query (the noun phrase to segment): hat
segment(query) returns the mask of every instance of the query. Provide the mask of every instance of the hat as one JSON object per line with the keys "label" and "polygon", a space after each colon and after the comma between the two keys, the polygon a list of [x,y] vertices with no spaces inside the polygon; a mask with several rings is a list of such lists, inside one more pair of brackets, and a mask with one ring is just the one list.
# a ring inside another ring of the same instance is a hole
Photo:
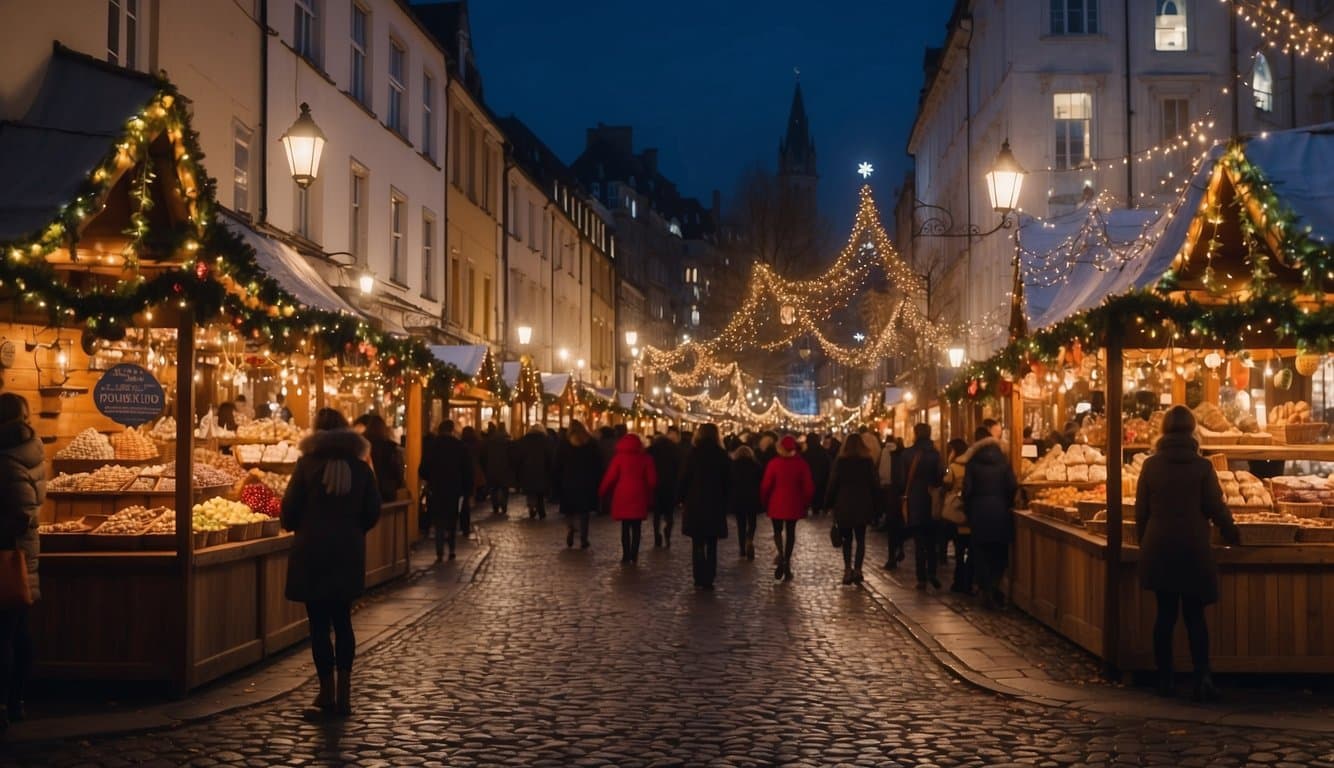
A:
{"label": "hat", "polygon": [[797,450],[797,443],[795,438],[790,435],[785,435],[779,442],[779,452],[785,454],[794,454]]}

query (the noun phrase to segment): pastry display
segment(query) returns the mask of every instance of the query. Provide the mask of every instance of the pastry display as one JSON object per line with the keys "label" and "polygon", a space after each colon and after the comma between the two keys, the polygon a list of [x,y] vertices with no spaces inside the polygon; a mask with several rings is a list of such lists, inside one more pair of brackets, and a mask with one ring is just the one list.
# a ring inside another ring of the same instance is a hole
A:
{"label": "pastry display", "polygon": [[91,533],[99,535],[138,535],[159,514],[160,510],[153,510],[137,505],[123,509],[111,516]]}
{"label": "pastry display", "polygon": [[1300,476],[1283,476],[1275,477],[1270,480],[1273,496],[1276,501],[1312,503],[1320,503],[1327,506],[1334,506],[1334,484],[1327,478],[1314,475],[1302,475]]}
{"label": "pastry display", "polygon": [[62,473],[47,482],[47,492],[57,492],[74,491],[79,490],[79,485],[87,479],[89,473],[76,473],[72,474]]}
{"label": "pastry display", "polygon": [[1268,424],[1274,426],[1283,426],[1293,424],[1303,424],[1312,422],[1311,407],[1307,401],[1297,401],[1297,402],[1281,404],[1274,407],[1268,414]]}
{"label": "pastry display", "polygon": [[91,460],[110,460],[116,458],[115,450],[107,436],[90,427],[82,431],[68,444],[55,453],[55,458],[60,459]]}
{"label": "pastry display", "polygon": [[130,461],[139,461],[158,457],[158,449],[151,439],[136,429],[128,429],[110,437],[109,441],[113,448],[115,458]]}
{"label": "pastry display", "polygon": [[[40,525],[38,529],[39,534],[80,533],[88,530],[81,520],[73,520],[57,523],[48,523]],[[1334,519],[1329,522],[1334,523]]]}
{"label": "pastry display", "polygon": [[266,442],[289,441],[298,441],[304,436],[304,432],[298,427],[278,419],[258,419],[247,424],[240,425],[236,431],[236,437],[242,439]]}
{"label": "pastry display", "polygon": [[171,416],[165,416],[156,423],[149,432],[149,437],[163,442],[175,440],[178,426],[175,418]]}
{"label": "pastry display", "polygon": [[196,504],[192,509],[194,519],[202,523],[221,524],[225,527],[261,522],[271,519],[268,515],[257,513],[241,502],[228,500],[218,497]]}
{"label": "pastry display", "polygon": [[1224,470],[1217,473],[1227,505],[1231,507],[1272,507],[1274,500],[1260,479],[1248,471],[1228,471]]}
{"label": "pastry display", "polygon": [[1073,483],[1105,482],[1107,477],[1106,470],[1106,457],[1098,449],[1082,444],[1074,444],[1067,451],[1058,446],[1052,449],[1038,461],[1024,479],[1026,483],[1048,482]]}
{"label": "pastry display", "polygon": [[[231,485],[235,479],[232,475],[215,467],[207,465],[195,465],[193,469],[193,484],[195,488],[226,486]],[[175,462],[171,462],[166,465],[162,473],[164,479],[175,478],[176,474]],[[163,490],[160,483],[158,490]]]}

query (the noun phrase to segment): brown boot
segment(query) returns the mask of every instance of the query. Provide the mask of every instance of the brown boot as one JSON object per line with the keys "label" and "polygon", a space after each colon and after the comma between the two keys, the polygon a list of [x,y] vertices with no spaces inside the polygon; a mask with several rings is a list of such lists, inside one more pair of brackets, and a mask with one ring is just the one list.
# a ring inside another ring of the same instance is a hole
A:
{"label": "brown boot", "polygon": [[351,670],[339,670],[337,677],[336,702],[335,713],[341,716],[346,716],[351,714],[350,692],[351,688]]}
{"label": "brown boot", "polygon": [[333,672],[319,675],[319,692],[313,703],[313,707],[319,712],[325,714],[333,714],[335,707],[335,680]]}

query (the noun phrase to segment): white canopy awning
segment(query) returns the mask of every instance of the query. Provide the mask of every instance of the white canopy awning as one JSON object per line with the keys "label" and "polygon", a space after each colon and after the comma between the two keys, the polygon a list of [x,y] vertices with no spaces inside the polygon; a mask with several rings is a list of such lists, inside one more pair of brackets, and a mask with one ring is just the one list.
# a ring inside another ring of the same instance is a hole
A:
{"label": "white canopy awning", "polygon": [[258,232],[247,224],[228,215],[219,214],[219,221],[254,250],[258,266],[284,290],[304,306],[321,310],[361,316],[360,312],[340,296],[305,258],[287,244]]}
{"label": "white canopy awning", "polygon": [[541,380],[544,393],[550,396],[559,396],[563,394],[571,379],[571,375],[567,373],[541,373]]}
{"label": "white canopy awning", "polygon": [[474,376],[481,370],[489,349],[484,345],[432,345],[429,350],[437,360],[453,366],[466,376]]}

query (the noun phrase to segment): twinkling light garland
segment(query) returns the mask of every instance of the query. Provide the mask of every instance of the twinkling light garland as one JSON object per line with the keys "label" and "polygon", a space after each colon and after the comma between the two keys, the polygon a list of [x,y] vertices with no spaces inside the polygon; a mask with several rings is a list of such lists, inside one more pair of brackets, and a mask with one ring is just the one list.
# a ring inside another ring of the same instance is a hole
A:
{"label": "twinkling light garland", "polygon": [[1280,50],[1286,55],[1294,54],[1321,63],[1328,61],[1334,54],[1334,36],[1315,23],[1301,19],[1291,10],[1282,6],[1278,0],[1219,0],[1225,4],[1231,4],[1239,18],[1253,28],[1269,47]]}

